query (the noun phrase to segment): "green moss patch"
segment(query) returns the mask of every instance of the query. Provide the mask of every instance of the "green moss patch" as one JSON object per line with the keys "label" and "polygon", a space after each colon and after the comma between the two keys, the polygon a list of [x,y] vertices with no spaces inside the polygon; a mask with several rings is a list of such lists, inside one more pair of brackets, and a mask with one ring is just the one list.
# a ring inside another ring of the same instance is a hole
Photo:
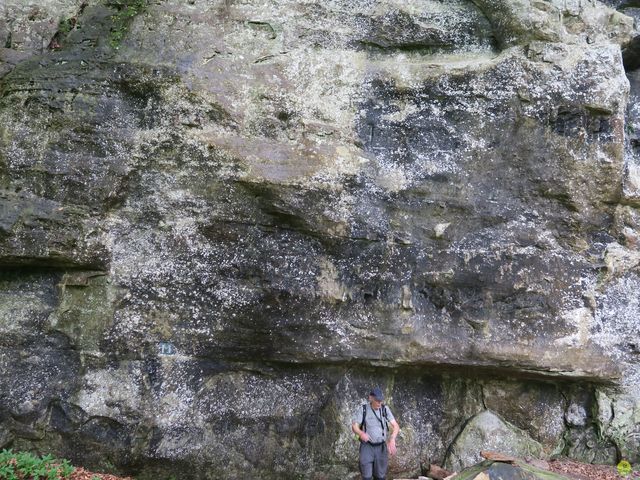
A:
{"label": "green moss patch", "polygon": [[113,24],[110,30],[109,42],[112,47],[117,49],[124,38],[130,26],[133,19],[147,8],[149,3],[148,0],[111,0],[106,5],[115,9],[117,13],[111,17]]}

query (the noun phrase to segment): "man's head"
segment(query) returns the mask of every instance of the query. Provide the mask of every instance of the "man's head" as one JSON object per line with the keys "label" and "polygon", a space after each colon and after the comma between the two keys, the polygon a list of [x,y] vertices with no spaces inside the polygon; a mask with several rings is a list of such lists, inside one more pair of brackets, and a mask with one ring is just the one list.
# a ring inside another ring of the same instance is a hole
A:
{"label": "man's head", "polygon": [[373,408],[380,408],[381,403],[384,401],[384,396],[382,391],[380,387],[376,386],[371,391],[369,395],[369,400]]}

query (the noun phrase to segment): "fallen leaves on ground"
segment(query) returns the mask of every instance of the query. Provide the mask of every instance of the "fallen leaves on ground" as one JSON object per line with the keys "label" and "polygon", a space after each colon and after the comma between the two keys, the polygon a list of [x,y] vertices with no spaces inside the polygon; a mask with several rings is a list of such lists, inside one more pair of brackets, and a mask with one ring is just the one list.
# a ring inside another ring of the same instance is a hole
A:
{"label": "fallen leaves on ground", "polygon": [[133,480],[132,477],[121,477],[113,475],[96,473],[88,471],[82,468],[77,467],[74,471],[69,477],[69,480],[129,480]]}
{"label": "fallen leaves on ground", "polygon": [[549,462],[550,470],[556,473],[562,474],[576,480],[628,480],[635,479],[640,477],[640,472],[636,471],[626,476],[619,475],[616,466],[604,465],[600,465],[583,463],[566,459],[556,459]]}
{"label": "fallen leaves on ground", "polygon": [[[635,471],[626,476],[619,475],[616,466],[591,464],[583,463],[567,459],[556,459],[548,462],[550,471],[561,474],[576,480],[628,480],[640,478],[640,471]],[[69,478],[69,480],[133,480],[133,477],[121,477],[113,475],[96,473],[88,471],[82,468],[76,468]]]}

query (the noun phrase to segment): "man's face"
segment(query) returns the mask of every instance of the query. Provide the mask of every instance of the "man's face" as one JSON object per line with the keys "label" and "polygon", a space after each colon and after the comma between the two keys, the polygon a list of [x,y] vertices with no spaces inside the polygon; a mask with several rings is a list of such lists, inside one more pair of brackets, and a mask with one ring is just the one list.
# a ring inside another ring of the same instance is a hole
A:
{"label": "man's face", "polygon": [[370,404],[373,409],[378,409],[381,407],[382,401],[377,400],[374,396],[370,395],[369,398]]}

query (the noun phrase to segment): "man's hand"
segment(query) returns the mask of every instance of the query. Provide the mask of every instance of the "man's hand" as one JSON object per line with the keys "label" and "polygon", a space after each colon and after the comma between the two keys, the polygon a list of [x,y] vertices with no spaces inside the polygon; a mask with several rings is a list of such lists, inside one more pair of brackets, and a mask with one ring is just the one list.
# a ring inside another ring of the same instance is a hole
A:
{"label": "man's hand", "polygon": [[395,439],[393,438],[391,438],[388,444],[388,449],[391,456],[395,455],[397,451]]}
{"label": "man's hand", "polygon": [[362,442],[368,442],[370,439],[369,435],[365,432],[361,430],[357,422],[352,423],[352,430],[359,438]]}

